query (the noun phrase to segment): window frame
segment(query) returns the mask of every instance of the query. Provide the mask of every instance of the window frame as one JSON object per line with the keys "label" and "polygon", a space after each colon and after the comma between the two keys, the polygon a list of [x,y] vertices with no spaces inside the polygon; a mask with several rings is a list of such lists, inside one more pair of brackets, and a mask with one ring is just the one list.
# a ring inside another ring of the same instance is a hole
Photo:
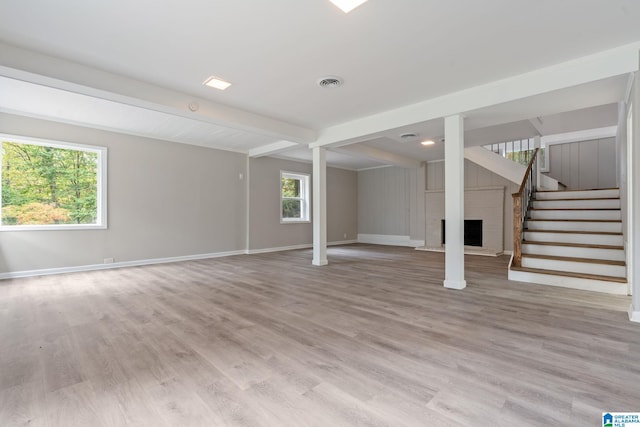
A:
{"label": "window frame", "polygon": [[[92,224],[52,224],[30,225],[6,225],[2,224],[2,203],[0,202],[0,232],[5,231],[41,231],[64,230],[89,230],[108,229],[107,216],[107,162],[108,150],[106,147],[55,140],[36,138],[17,135],[0,133],[0,143],[9,142],[28,145],[35,145],[56,148],[97,153],[97,159],[96,184],[97,189],[96,202],[96,223]],[[1,201],[2,187],[2,168],[0,166],[0,199]],[[0,145],[0,165],[2,165],[2,148]]]}
{"label": "window frame", "polygon": [[[280,170],[279,193],[280,191],[279,215],[281,224],[302,223],[311,223],[310,212],[311,201],[310,182],[310,174]],[[300,191],[300,197],[284,197],[282,190],[282,182],[284,178],[301,180]],[[286,200],[301,200],[301,218],[283,218],[283,202]]]}
{"label": "window frame", "polygon": [[549,172],[550,170],[550,164],[549,166],[550,157],[549,159],[550,146],[544,142],[541,141],[540,148],[542,150],[543,150],[542,156],[543,160],[544,163],[540,166],[540,172]]}

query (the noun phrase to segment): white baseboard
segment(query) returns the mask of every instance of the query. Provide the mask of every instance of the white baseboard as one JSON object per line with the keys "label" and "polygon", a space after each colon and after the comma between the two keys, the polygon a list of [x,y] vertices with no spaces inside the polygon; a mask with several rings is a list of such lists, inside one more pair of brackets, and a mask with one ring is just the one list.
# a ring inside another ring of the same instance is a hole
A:
{"label": "white baseboard", "polygon": [[409,247],[416,247],[414,248],[420,247],[425,245],[425,241],[423,240],[409,240]]}
{"label": "white baseboard", "polygon": [[355,244],[359,242],[356,240],[344,240],[342,241],[336,241],[327,243],[328,246],[335,246],[344,245]]}
{"label": "white baseboard", "polygon": [[0,273],[0,280],[16,278],[50,275],[101,270],[148,265],[206,259],[215,258],[246,254],[246,250],[233,251],[203,254],[184,256],[161,258],[131,261],[117,262],[106,264],[95,264],[79,266],[55,268],[32,270],[13,272]]}
{"label": "white baseboard", "polygon": [[[215,258],[248,254],[255,254],[291,250],[312,248],[313,244],[304,244],[291,246],[250,250],[242,250],[212,253],[141,260],[117,262],[106,264],[94,264],[79,266],[53,268],[0,273],[0,280],[29,277],[81,272],[140,266],[167,263]],[[342,241],[328,242],[328,246],[344,245],[348,244],[359,243],[355,240],[346,240]]]}
{"label": "white baseboard", "polygon": [[411,240],[410,236],[394,235],[363,234],[358,234],[358,242],[361,243],[374,244],[394,246],[415,247],[424,246],[424,241],[415,240]]}
{"label": "white baseboard", "polygon": [[[258,249],[251,249],[246,251],[247,254],[256,254],[276,252],[292,250],[303,249],[308,249],[313,247],[312,242],[307,244],[293,245],[289,246],[279,247],[264,248]],[[326,246],[334,246],[352,244],[359,242],[356,240],[346,240],[342,241],[338,241],[328,242]]]}
{"label": "white baseboard", "polygon": [[276,247],[256,249],[250,249],[245,252],[250,255],[254,254],[258,254],[276,252],[293,250],[313,248],[313,244],[301,244],[299,245],[293,245],[281,247]]}
{"label": "white baseboard", "polygon": [[[498,252],[479,249],[475,249],[471,247],[464,247],[464,255],[471,255],[491,257],[496,257],[507,254],[504,252]],[[445,253],[445,248],[443,247],[433,248],[429,248],[424,246],[416,247],[416,250],[430,252]]]}
{"label": "white baseboard", "polygon": [[640,323],[640,311],[634,310],[634,306],[632,305],[630,305],[628,313],[629,315],[629,319],[630,321]]}

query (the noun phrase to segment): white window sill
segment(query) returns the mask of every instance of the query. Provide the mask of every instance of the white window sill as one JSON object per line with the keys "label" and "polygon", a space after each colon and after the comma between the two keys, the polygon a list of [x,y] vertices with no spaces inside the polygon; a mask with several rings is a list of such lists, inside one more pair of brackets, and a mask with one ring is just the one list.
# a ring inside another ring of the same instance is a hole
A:
{"label": "white window sill", "polygon": [[292,224],[311,223],[311,220],[282,220],[281,218],[280,223],[281,224]]}
{"label": "white window sill", "polygon": [[81,230],[103,230],[107,229],[107,225],[83,224],[76,225],[70,224],[62,224],[58,225],[27,225],[5,226],[0,226],[0,232],[23,231],[58,231]]}

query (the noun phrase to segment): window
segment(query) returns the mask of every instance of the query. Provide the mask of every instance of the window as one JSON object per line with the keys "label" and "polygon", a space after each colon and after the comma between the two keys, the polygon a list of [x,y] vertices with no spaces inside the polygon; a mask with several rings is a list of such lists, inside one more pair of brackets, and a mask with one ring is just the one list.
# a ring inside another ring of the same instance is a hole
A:
{"label": "window", "polygon": [[281,222],[309,222],[309,175],[303,174],[286,172],[281,171]]}
{"label": "window", "polygon": [[2,146],[0,152],[1,161],[0,180],[1,203],[0,207],[1,217],[0,230],[69,229],[106,228],[106,148],[27,138],[8,135],[0,135]]}
{"label": "window", "polygon": [[538,156],[539,168],[541,172],[549,172],[549,150],[545,142],[541,142],[541,147]]}

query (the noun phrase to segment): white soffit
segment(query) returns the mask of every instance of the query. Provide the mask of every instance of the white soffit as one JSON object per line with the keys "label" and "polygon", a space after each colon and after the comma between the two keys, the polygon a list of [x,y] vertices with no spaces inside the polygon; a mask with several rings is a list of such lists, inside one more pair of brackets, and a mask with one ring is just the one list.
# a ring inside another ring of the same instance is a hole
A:
{"label": "white soffit", "polygon": [[[327,164],[330,166],[350,170],[360,170],[386,166],[387,163],[380,161],[376,161],[365,157],[327,150],[326,155]],[[312,163],[312,151],[306,147],[292,150],[277,154],[271,157],[281,158],[289,160],[301,161],[307,163]]]}
{"label": "white soffit", "polygon": [[247,152],[253,148],[274,142],[274,138],[249,133],[197,120],[102,99],[7,78],[0,76],[0,110],[5,112],[100,129],[165,140],[241,152]]}

